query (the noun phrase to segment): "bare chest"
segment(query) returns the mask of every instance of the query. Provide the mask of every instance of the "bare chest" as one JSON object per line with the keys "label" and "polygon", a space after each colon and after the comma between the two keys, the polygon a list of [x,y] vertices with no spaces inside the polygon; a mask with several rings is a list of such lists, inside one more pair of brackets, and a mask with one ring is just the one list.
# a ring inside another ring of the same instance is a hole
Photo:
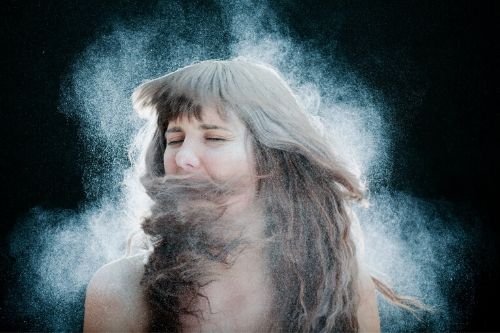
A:
{"label": "bare chest", "polygon": [[272,292],[269,276],[261,257],[253,253],[247,253],[240,257],[230,269],[221,271],[213,282],[202,288],[201,293],[207,297],[199,297],[194,308],[201,314],[199,318],[189,315],[180,316],[184,332],[260,332],[267,321],[272,301]]}

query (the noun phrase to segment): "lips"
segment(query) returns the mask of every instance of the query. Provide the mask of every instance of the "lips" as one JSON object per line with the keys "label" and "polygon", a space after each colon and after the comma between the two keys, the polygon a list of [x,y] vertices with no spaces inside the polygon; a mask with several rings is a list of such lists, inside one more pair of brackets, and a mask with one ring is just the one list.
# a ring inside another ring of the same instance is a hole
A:
{"label": "lips", "polygon": [[193,172],[195,173],[182,171],[177,173],[176,172],[175,176],[179,176],[180,179],[185,179],[204,180],[212,180],[212,177],[211,177],[205,173],[199,172]]}

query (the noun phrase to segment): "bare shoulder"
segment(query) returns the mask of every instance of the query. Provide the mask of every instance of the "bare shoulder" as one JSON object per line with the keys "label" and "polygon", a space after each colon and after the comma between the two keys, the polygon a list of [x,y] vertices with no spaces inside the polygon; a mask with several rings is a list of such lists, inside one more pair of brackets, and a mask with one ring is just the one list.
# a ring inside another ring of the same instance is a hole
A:
{"label": "bare shoulder", "polygon": [[375,286],[370,274],[361,266],[359,273],[359,282],[360,302],[358,310],[359,332],[380,332],[380,321],[376,297]]}
{"label": "bare shoulder", "polygon": [[134,256],[123,258],[108,264],[100,268],[93,276],[87,288],[85,306],[84,331],[142,331],[146,329],[147,319],[147,309],[144,300],[140,282],[144,272],[144,259],[146,257],[142,254]]}

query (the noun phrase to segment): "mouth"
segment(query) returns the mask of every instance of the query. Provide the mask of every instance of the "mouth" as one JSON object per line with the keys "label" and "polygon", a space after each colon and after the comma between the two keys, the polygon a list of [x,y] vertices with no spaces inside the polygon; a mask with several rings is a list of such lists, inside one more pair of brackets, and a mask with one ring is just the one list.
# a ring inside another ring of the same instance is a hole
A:
{"label": "mouth", "polygon": [[171,176],[180,179],[184,179],[203,180],[213,180],[213,178],[208,175],[207,174],[198,172],[199,173],[189,173],[181,172]]}

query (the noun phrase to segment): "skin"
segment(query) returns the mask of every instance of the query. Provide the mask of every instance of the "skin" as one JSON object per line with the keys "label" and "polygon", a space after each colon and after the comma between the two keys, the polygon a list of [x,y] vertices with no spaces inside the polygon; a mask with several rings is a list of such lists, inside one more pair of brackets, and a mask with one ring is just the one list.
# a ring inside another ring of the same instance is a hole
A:
{"label": "skin", "polygon": [[[148,322],[146,306],[139,283],[144,273],[144,254],[121,259],[103,266],[94,276],[88,286],[85,307],[84,332],[144,332]],[[380,332],[380,324],[374,285],[370,277],[365,271],[361,271],[360,278],[360,305],[358,311],[358,316],[360,332]],[[206,331],[217,332],[251,332],[251,330],[237,329],[240,324],[237,320],[225,321],[218,324],[213,321],[218,318],[213,317],[203,327]],[[229,288],[224,288],[225,282],[239,280],[238,274],[233,274],[228,276],[210,291],[214,293],[222,292],[220,299],[224,300],[230,294],[240,291],[235,283]],[[254,299],[237,296],[232,298],[231,308],[244,309]],[[195,322],[187,318],[184,323],[185,332],[203,331],[201,327],[197,326]],[[246,324],[259,322],[258,317],[253,317],[256,313],[246,312],[247,317],[243,318]],[[253,291],[261,291],[258,281],[252,285],[247,285],[245,292]],[[236,314],[228,312],[226,316],[233,316]],[[239,271],[244,275],[244,270]],[[243,265],[243,261],[239,262]]]}
{"label": "skin", "polygon": [[164,155],[164,161],[165,173],[169,175],[193,175],[201,178],[206,177],[218,180],[223,180],[243,175],[253,175],[254,164],[250,147],[246,139],[246,127],[230,113],[227,120],[222,120],[214,108],[203,108],[201,121],[184,117],[170,122],[165,135],[167,146]]}
{"label": "skin", "polygon": [[[227,119],[221,119],[214,108],[207,107],[202,109],[202,120],[190,119],[186,117],[170,122],[165,134],[167,145],[164,155],[164,164],[166,175],[188,175],[202,178],[207,177],[218,180],[224,180],[242,176],[253,175],[254,165],[251,148],[247,140],[246,127],[235,117],[229,114]],[[260,325],[268,320],[265,315],[270,311],[272,291],[260,248],[249,248],[240,254],[232,267],[217,269],[218,280],[207,285],[202,291],[210,301],[210,306],[205,299],[200,299],[195,306],[203,312],[204,320],[200,322],[191,316],[181,317],[184,332],[258,332],[262,330]],[[124,258],[104,266],[95,274],[88,286],[85,308],[84,331],[144,331],[148,322],[146,306],[140,286],[140,281],[144,273],[145,255],[139,255],[132,257]],[[362,270],[359,278],[361,302],[358,313],[361,332],[380,332],[380,326],[374,286],[369,275]],[[249,182],[248,191],[236,198],[227,213],[237,216],[249,204],[255,189]],[[250,235],[259,238],[262,234],[263,226],[254,222],[247,231]],[[248,221],[262,220],[251,216]]]}

